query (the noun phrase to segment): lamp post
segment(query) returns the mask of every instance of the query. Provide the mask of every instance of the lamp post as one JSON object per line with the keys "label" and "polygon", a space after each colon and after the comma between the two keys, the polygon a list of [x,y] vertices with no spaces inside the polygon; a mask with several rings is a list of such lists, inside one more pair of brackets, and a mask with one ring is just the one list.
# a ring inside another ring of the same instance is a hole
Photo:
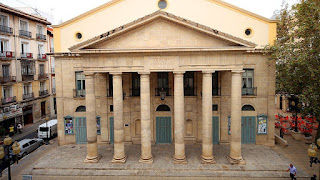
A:
{"label": "lamp post", "polygon": [[[17,155],[21,152],[20,145],[16,140],[11,146],[12,140],[8,135],[4,140],[4,147],[1,146],[0,149],[0,159],[2,159],[7,163],[8,169],[8,180],[11,180],[11,171],[10,167],[11,165],[10,163],[12,159],[12,157],[10,157],[10,149],[12,146],[12,150],[14,155],[14,162],[17,161]],[[5,153],[6,151],[6,155],[5,157]]]}
{"label": "lamp post", "polygon": [[301,109],[301,105],[302,107],[301,103],[299,103],[296,105],[295,101],[292,101],[291,104],[293,108],[295,111],[295,127],[294,131],[297,132],[298,132],[297,124],[298,120],[298,119],[297,112],[298,114],[298,109]]}
{"label": "lamp post", "polygon": [[[317,152],[320,147],[320,138],[318,139],[317,140],[317,144],[316,146],[313,142],[309,147],[308,151],[308,155],[310,159],[310,167],[312,167],[312,164],[315,163],[315,164],[320,163],[320,161],[317,157]],[[319,167],[319,178],[320,176],[320,165]]]}
{"label": "lamp post", "polygon": [[46,125],[47,130],[46,133],[47,134],[46,143],[44,144],[48,145],[49,143],[49,139],[48,141],[49,137],[48,138],[49,131],[48,122],[49,118],[47,117],[45,117]]}

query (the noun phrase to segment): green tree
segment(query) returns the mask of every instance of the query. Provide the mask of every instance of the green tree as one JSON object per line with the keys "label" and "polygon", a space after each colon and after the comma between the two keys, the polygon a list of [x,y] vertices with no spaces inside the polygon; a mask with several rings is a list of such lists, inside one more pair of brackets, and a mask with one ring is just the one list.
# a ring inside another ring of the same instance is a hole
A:
{"label": "green tree", "polygon": [[[277,38],[274,45],[266,47],[267,52],[269,52],[270,60],[276,61],[277,67],[276,87],[277,91],[287,92],[286,93],[298,95],[300,101],[306,104],[305,108],[302,110],[306,114],[311,114],[317,117],[318,122],[320,119],[320,0],[302,0],[297,4],[295,5],[289,10],[287,5],[281,10],[277,30]],[[320,134],[320,129],[318,129],[316,138],[318,138]]]}

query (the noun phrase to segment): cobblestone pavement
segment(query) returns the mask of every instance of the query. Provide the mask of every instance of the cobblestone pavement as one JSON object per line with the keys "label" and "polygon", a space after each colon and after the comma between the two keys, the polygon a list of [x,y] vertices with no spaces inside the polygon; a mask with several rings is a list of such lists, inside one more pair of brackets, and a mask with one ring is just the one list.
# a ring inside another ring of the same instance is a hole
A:
{"label": "cobblestone pavement", "polygon": [[[188,164],[181,165],[172,163],[174,151],[174,145],[156,145],[151,148],[154,156],[154,164],[143,164],[138,162],[140,157],[140,145],[129,145],[125,146],[128,157],[126,164],[115,164],[111,163],[113,152],[113,145],[99,145],[99,153],[103,156],[98,163],[83,163],[86,153],[86,145],[67,145],[58,147],[35,164],[32,169],[25,170],[22,174],[28,174],[40,179],[45,177],[58,178],[62,176],[68,179],[72,179],[76,177],[66,177],[71,176],[77,176],[85,178],[91,176],[98,178],[101,176],[117,177],[115,176],[128,177],[172,177],[186,177],[192,179],[196,177],[206,178],[207,177],[215,177],[219,179],[226,178],[226,179],[235,178],[239,179],[256,178],[288,178],[288,166],[291,162],[286,157],[269,147],[257,145],[243,145],[242,153],[247,165],[231,165],[226,158],[229,152],[229,145],[214,145],[214,153],[217,164],[201,164],[200,158],[201,150],[201,145],[186,145],[186,152]],[[308,174],[298,167],[299,174],[298,177],[303,178],[308,178]]]}

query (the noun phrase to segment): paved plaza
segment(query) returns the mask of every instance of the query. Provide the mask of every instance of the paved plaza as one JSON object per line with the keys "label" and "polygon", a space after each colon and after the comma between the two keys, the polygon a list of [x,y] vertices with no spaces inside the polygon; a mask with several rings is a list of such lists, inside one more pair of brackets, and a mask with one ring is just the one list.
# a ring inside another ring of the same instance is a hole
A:
{"label": "paved plaza", "polygon": [[[54,177],[58,178],[62,176],[80,176],[84,177],[95,176],[115,176],[163,177],[210,177],[233,178],[288,178],[288,165],[292,162],[283,155],[269,147],[256,145],[242,145],[242,153],[247,165],[231,165],[227,159],[229,152],[229,145],[214,145],[214,152],[216,164],[201,164],[200,156],[201,152],[201,145],[186,145],[186,152],[188,164],[173,164],[172,159],[174,152],[174,145],[158,145],[152,146],[152,150],[154,157],[154,164],[145,164],[139,163],[140,145],[126,145],[126,151],[128,158],[126,164],[117,164],[111,163],[113,155],[113,145],[99,145],[99,153],[103,156],[98,163],[83,163],[86,153],[86,145],[66,145],[60,146],[53,150],[37,162],[32,168],[26,170],[21,174],[28,175],[35,177]],[[297,177],[304,178],[310,177],[301,168],[297,167],[299,173]]]}

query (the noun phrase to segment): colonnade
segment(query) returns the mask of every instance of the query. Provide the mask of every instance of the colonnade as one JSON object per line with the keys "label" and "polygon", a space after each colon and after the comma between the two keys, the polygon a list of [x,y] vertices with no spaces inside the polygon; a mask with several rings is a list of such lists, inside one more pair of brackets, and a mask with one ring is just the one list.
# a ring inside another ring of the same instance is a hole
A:
{"label": "colonnade", "polygon": [[[231,94],[231,130],[230,153],[228,157],[229,161],[233,164],[243,164],[244,161],[241,155],[241,71],[232,71]],[[202,150],[201,159],[203,163],[215,163],[213,154],[212,133],[212,73],[215,71],[202,71],[202,77]],[[174,134],[175,152],[173,158],[173,163],[182,164],[188,163],[185,153],[185,146],[184,137],[185,133],[184,120],[184,91],[183,80],[184,71],[174,72]],[[153,158],[151,148],[151,121],[150,117],[151,113],[150,108],[150,73],[140,73],[140,83],[141,123],[141,156],[139,162],[146,163],[153,163]],[[117,163],[124,163],[127,157],[125,152],[124,143],[123,101],[122,72],[117,73],[111,73],[113,76],[113,96],[114,118],[114,156],[112,162]],[[85,80],[86,90],[86,108],[87,130],[87,156],[84,162],[98,162],[100,157],[97,150],[96,116],[95,105],[94,73],[85,73],[86,81]]]}

